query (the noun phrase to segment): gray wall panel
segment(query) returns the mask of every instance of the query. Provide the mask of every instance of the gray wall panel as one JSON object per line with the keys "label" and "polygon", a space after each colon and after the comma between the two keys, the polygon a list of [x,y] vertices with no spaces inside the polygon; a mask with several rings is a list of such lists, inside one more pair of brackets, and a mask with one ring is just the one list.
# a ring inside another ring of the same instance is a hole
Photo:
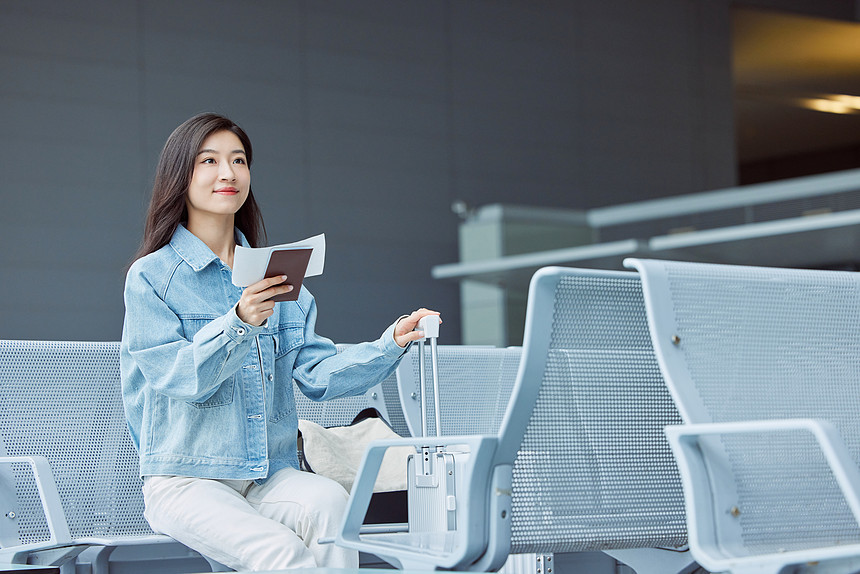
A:
{"label": "gray wall panel", "polygon": [[4,183],[0,213],[0,338],[117,340],[121,332],[123,271],[138,244],[158,153],[173,127],[194,113],[211,109],[231,116],[248,130],[256,150],[252,184],[264,213],[271,243],[286,242],[324,231],[330,236],[326,274],[307,283],[320,301],[319,331],[342,343],[374,338],[395,316],[424,304],[444,312],[446,342],[459,342],[459,288],[430,279],[431,266],[457,260],[457,218],[449,208],[455,198],[476,205],[499,202],[579,209],[729,186],[734,183],[728,0],[498,1],[337,0],[175,1],[0,0],[0,162]]}

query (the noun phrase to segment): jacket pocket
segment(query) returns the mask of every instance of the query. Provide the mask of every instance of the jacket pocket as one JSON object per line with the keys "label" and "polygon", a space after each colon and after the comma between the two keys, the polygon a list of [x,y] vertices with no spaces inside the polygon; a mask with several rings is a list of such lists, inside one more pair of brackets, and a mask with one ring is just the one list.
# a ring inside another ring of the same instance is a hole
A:
{"label": "jacket pocket", "polygon": [[298,325],[284,325],[278,330],[275,336],[275,358],[279,359],[287,354],[303,345],[304,341],[303,335],[304,331],[304,324]]}
{"label": "jacket pocket", "polygon": [[295,411],[295,407],[294,384],[291,378],[279,382],[272,390],[272,403],[268,419],[269,423],[274,423],[285,418]]}
{"label": "jacket pocket", "polygon": [[201,402],[190,402],[191,405],[197,408],[207,408],[218,407],[232,404],[234,399],[235,380],[236,376],[233,375],[219,386],[215,393],[205,401]]}

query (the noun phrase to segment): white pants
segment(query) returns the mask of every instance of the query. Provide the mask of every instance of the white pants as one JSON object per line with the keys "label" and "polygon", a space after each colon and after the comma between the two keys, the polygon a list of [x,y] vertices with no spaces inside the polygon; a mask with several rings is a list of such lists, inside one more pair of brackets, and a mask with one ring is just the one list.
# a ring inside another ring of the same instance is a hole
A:
{"label": "white pants", "polygon": [[349,495],[337,482],[321,476],[288,468],[277,472],[262,485],[246,480],[218,480],[170,476],[149,476],[144,481],[145,516],[154,531],[167,535],[208,557],[236,570],[272,570],[305,567],[358,568],[358,553],[332,544],[318,545],[317,540],[322,537],[334,537],[339,529]]}

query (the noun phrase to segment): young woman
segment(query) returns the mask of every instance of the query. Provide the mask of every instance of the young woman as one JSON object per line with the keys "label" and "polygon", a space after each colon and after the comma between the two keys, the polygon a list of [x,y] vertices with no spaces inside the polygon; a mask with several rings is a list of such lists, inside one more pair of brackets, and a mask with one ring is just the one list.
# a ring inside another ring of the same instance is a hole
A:
{"label": "young woman", "polygon": [[396,320],[377,341],[354,345],[338,355],[332,341],[315,334],[316,307],[313,297],[303,286],[296,301],[273,303],[271,297],[293,290],[287,277],[268,278],[241,290],[230,282],[235,245],[260,246],[264,232],[260,211],[251,192],[252,147],[246,133],[228,118],[203,113],[184,122],[168,138],[159,161],[141,249],[128,272],[124,294],[126,309],[121,348],[122,389],[130,433],[139,451],[146,517],[153,528],[234,569],[264,570],[300,567],[358,567],[358,553],[316,541],[336,534],[348,495],[335,481],[297,470],[297,425],[292,380],[312,399],[323,400],[361,393],[391,374],[411,341],[422,336],[413,330],[422,317],[436,312],[422,309]]}

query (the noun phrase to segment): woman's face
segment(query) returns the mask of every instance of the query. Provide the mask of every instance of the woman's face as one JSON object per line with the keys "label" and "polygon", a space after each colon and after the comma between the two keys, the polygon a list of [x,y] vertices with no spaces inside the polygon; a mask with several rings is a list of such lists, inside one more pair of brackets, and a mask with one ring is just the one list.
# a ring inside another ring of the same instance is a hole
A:
{"label": "woman's face", "polygon": [[197,155],[186,199],[189,220],[201,216],[209,217],[214,215],[232,216],[240,209],[249,195],[250,185],[250,172],[243,146],[239,138],[233,132],[224,130],[213,133],[204,140]]}

